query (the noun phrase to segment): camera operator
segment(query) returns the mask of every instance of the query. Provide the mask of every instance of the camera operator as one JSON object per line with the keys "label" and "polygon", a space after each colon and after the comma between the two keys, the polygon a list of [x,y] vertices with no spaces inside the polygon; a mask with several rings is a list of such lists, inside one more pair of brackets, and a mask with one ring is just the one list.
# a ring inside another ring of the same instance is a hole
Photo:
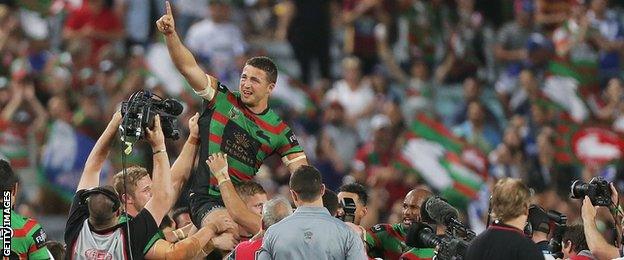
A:
{"label": "camera operator", "polygon": [[523,231],[527,221],[531,194],[530,190],[518,179],[505,178],[498,181],[493,189],[491,201],[492,212],[495,222],[489,228],[474,239],[468,248],[466,254],[465,259],[469,260],[492,259],[505,259],[509,260],[518,259],[544,259],[544,257],[537,247],[530,239],[526,237]]}
{"label": "camera operator", "polygon": [[95,145],[88,158],[80,180],[73,200],[65,230],[65,242],[70,249],[66,257],[74,259],[84,259],[96,255],[114,259],[143,258],[143,249],[149,241],[158,231],[158,226],[173,204],[174,200],[168,157],[165,149],[164,138],[160,124],[159,116],[155,117],[153,130],[147,129],[147,139],[153,150],[153,163],[154,189],[159,191],[153,195],[136,217],[126,223],[119,223],[120,203],[117,194],[111,186],[99,187],[100,172],[102,163],[108,155],[108,149],[122,120],[121,113],[117,112]]}
{"label": "camera operator", "polygon": [[[403,205],[403,219],[402,223],[388,224],[378,224],[369,229],[366,236],[366,244],[369,257],[377,257],[385,259],[399,259],[401,255],[411,249],[405,243],[407,233],[408,229],[413,223],[421,221],[421,206],[426,199],[433,195],[431,191],[421,188],[411,190],[405,197]],[[431,249],[430,257],[433,257],[433,252]]]}
{"label": "camera operator", "polygon": [[529,210],[529,214],[528,221],[531,225],[532,233],[531,237],[533,241],[538,247],[541,252],[545,255],[549,255],[551,254],[549,246],[548,236],[550,233],[550,227],[549,223],[550,221],[547,213],[540,207],[536,205],[531,205]]}
{"label": "camera operator", "polygon": [[[614,259],[622,256],[622,251],[615,246],[608,243],[598,230],[596,223],[596,217],[598,206],[594,206],[588,196],[585,196],[581,210],[581,215],[583,222],[584,232],[589,249],[597,259]],[[617,228],[621,230],[620,217],[622,216],[617,214],[618,206],[612,208],[610,212],[614,215]],[[611,192],[611,198],[612,202],[618,202],[618,193],[612,183],[610,184]],[[618,205],[618,203],[614,204]]]}
{"label": "camera operator", "polygon": [[596,259],[592,254],[589,249],[583,229],[583,225],[578,224],[571,226],[567,227],[566,231],[563,236],[562,241],[563,247],[564,259],[577,260],[591,260]]}

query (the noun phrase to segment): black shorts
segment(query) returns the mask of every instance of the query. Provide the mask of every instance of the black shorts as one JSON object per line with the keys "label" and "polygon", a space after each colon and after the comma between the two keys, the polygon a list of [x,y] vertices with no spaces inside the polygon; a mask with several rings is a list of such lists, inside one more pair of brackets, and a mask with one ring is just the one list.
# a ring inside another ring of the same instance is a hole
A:
{"label": "black shorts", "polygon": [[209,214],[212,210],[222,208],[226,208],[221,198],[216,198],[209,196],[205,194],[200,194],[194,193],[189,196],[190,212],[192,213],[190,214],[191,220],[195,226],[199,229],[201,228],[201,224],[204,217]]}

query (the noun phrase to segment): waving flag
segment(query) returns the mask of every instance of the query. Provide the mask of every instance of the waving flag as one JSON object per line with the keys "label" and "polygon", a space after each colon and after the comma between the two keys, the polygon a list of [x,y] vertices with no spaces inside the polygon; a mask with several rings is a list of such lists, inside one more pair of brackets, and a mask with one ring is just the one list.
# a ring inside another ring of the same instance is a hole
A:
{"label": "waving flag", "polygon": [[479,151],[466,146],[444,126],[440,123],[424,115],[419,115],[412,125],[405,144],[402,149],[399,160],[396,164],[398,168],[407,172],[418,175],[426,183],[434,189],[440,192],[452,204],[457,207],[464,208],[470,200],[475,199],[479,190],[483,184],[483,179],[487,174],[487,160]]}

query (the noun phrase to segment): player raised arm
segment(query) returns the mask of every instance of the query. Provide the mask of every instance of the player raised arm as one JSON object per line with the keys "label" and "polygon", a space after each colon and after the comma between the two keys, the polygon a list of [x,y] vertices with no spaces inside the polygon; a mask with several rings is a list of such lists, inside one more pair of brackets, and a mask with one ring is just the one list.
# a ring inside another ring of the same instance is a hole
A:
{"label": "player raised arm", "polygon": [[166,12],[156,23],[158,30],[164,35],[169,53],[176,67],[189,83],[198,95],[207,100],[212,100],[216,92],[217,82],[214,78],[206,74],[197,63],[191,52],[184,46],[176,32],[174,19],[170,3],[166,0]]}

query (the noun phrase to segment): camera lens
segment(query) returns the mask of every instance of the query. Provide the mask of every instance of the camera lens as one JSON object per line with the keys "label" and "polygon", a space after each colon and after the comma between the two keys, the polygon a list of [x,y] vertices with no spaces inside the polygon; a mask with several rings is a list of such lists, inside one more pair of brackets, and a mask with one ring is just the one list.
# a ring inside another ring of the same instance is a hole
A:
{"label": "camera lens", "polygon": [[571,186],[571,198],[576,199],[583,199],[588,193],[588,184],[580,180],[576,180]]}

